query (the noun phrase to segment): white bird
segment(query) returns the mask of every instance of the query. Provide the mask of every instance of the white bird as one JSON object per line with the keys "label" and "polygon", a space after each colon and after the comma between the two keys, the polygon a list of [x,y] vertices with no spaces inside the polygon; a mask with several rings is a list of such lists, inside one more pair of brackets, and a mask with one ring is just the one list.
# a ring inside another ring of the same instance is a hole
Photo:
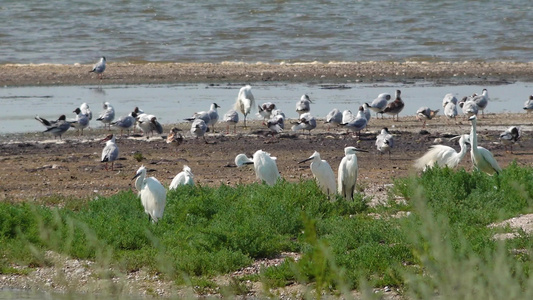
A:
{"label": "white bird", "polygon": [[342,124],[347,123],[354,119],[355,117],[351,111],[349,110],[344,110],[342,113],[342,122],[338,125]]}
{"label": "white bird", "polygon": [[61,140],[62,138],[62,134],[66,132],[71,126],[71,123],[68,121],[66,121],[66,117],[65,115],[61,115],[57,120],[53,121],[49,121],[41,117],[37,116],[34,118],[37,120],[47,128],[44,132],[46,133],[46,132],[50,133],[56,137],[56,139],[58,135]]}
{"label": "white bird", "polygon": [[[364,129],[367,125],[367,120],[365,116],[363,107],[361,105],[357,114],[356,117],[345,123],[339,124],[348,130],[355,132],[358,132],[358,136],[360,136],[360,131]],[[343,122],[344,120],[344,115],[343,117]]]}
{"label": "white bird", "polygon": [[479,114],[478,113],[479,108],[478,106],[473,99],[473,97],[469,96],[464,96],[459,103],[459,105],[462,109],[463,114],[468,117]]}
{"label": "white bird", "polygon": [[105,72],[106,66],[106,59],[105,57],[101,57],[100,61],[96,63],[93,67],[93,68],[89,73],[93,72],[97,74],[100,79],[102,79],[103,75],[104,70]]}
{"label": "white bird", "polygon": [[376,137],[376,141],[375,144],[377,148],[377,149],[382,155],[384,152],[388,152],[390,159],[391,153],[391,149],[393,148],[394,144],[393,136],[389,133],[388,128],[387,129],[386,127],[382,129],[380,134]]}
{"label": "white bird", "polygon": [[423,121],[423,126],[421,127],[425,128],[427,119],[428,120],[430,120],[437,115],[437,114],[440,110],[439,109],[435,110],[431,110],[430,108],[426,107],[422,107],[418,109],[416,113],[416,116],[419,121]]}
{"label": "white bird", "polygon": [[345,151],[345,155],[341,161],[338,170],[338,193],[347,200],[353,200],[353,196],[355,191],[358,174],[358,164],[357,159],[356,152],[368,152],[354,147],[347,147],[343,150]]}
{"label": "white bird", "polygon": [[180,132],[179,134],[180,129],[176,127],[172,127],[167,137],[166,142],[168,144],[172,144],[176,146],[177,147],[182,144],[184,140],[184,139]]}
{"label": "white bird", "polygon": [[140,110],[136,109],[132,112],[132,116],[135,118],[137,122],[137,126],[140,128],[144,135],[146,135],[148,139],[148,134],[150,133],[154,134],[154,131],[158,133],[158,134],[162,134],[163,132],[163,128],[155,116],[151,114],[147,114],[143,112],[139,114],[135,112]]}
{"label": "white bird", "polygon": [[[451,101],[455,101],[456,104],[457,102],[457,98],[451,93],[449,93],[445,95],[442,102],[442,107],[445,108],[447,104]],[[453,100],[454,99],[456,100]]]}
{"label": "white bird", "polygon": [[100,116],[95,120],[100,121],[104,124],[104,130],[108,125],[110,131],[110,123],[114,120],[115,116],[115,111],[113,107],[109,102],[104,102],[103,105],[103,109],[104,109],[100,114]]}
{"label": "white bird", "polygon": [[457,104],[458,101],[456,97],[452,94],[446,94],[444,98],[443,99],[444,110],[444,114],[447,118],[446,120],[452,119],[456,120],[456,116],[458,115]]}
{"label": "white bird", "polygon": [[257,150],[254,154],[252,159],[248,158],[245,154],[240,154],[235,157],[235,163],[237,167],[241,167],[246,164],[253,164],[255,170],[256,176],[259,180],[264,181],[269,185],[274,186],[280,176],[277,166],[275,157],[271,157],[270,154],[261,150]]}
{"label": "white bird", "polygon": [[296,104],[296,111],[299,115],[299,116],[305,113],[309,113],[310,111],[310,105],[312,102],[310,98],[307,94],[303,94],[300,99]]}
{"label": "white bird", "polygon": [[474,101],[478,107],[478,110],[481,110],[482,114],[482,117],[484,117],[484,109],[487,107],[489,99],[488,93],[487,89],[483,89],[482,93],[481,95],[477,95],[472,97],[472,101]]}
{"label": "white bird", "polygon": [[130,115],[120,117],[119,119],[115,121],[110,123],[110,124],[119,128],[120,128],[121,134],[122,136],[125,129],[129,135],[129,130],[130,130],[134,127],[136,120],[133,116],[133,113],[128,114]]}
{"label": "white bird", "polygon": [[399,118],[399,114],[403,109],[405,105],[402,99],[401,98],[401,92],[400,90],[396,90],[395,98],[392,102],[388,102],[385,108],[383,109],[383,113],[387,114],[392,115],[394,121],[394,117],[396,114],[396,119],[398,122]]}
{"label": "white bird", "polygon": [[139,195],[146,214],[148,214],[150,220],[154,223],[163,217],[163,213],[165,208],[166,202],[166,190],[162,184],[154,177],[150,177],[146,178],[147,169],[142,165],[137,171],[135,176],[131,179],[136,179],[135,184],[136,189],[139,191]]}
{"label": "white bird", "polygon": [[217,109],[221,107],[216,103],[212,103],[209,110],[207,111],[203,111],[194,113],[193,117],[189,118],[185,120],[192,121],[196,119],[203,119],[207,126],[211,126],[212,131],[214,132],[214,127],[215,125],[218,121],[219,117]]}
{"label": "white bird", "polygon": [[223,120],[227,125],[226,129],[226,133],[229,134],[229,127],[232,123],[233,124],[234,130],[234,134],[236,134],[236,126],[239,121],[239,116],[236,110],[232,109],[231,109],[224,115]]}
{"label": "white bird", "polygon": [[432,167],[436,164],[440,167],[444,167],[455,168],[460,162],[466,154],[468,149],[467,143],[469,143],[469,134],[465,134],[451,139],[449,140],[451,141],[459,138],[460,151],[458,153],[454,148],[444,145],[435,145],[431,146],[429,150],[421,157],[415,161],[414,167],[420,170],[424,171]]}
{"label": "white bird", "polygon": [[520,129],[516,126],[511,126],[506,130],[502,133],[500,135],[500,140],[502,144],[503,144],[506,151],[507,152],[508,152],[507,147],[510,146],[510,151],[512,154],[512,145],[520,139],[521,135]]}
{"label": "white bird", "polygon": [[108,164],[110,161],[111,165],[111,170],[115,169],[114,168],[114,161],[118,159],[119,153],[119,149],[117,145],[116,144],[115,135],[110,133],[107,137],[102,140],[102,142],[106,142],[106,144],[102,152],[101,158],[101,162],[106,162],[105,169],[108,170]]}
{"label": "white bird", "polygon": [[306,159],[299,162],[299,163],[303,163],[312,160],[310,167],[317,184],[323,193],[329,197],[336,193],[336,186],[335,175],[330,165],[326,161],[321,159],[319,152],[315,151],[310,157]]}
{"label": "white bird", "polygon": [[281,133],[284,129],[284,120],[285,122],[284,116],[280,114],[275,114],[277,115],[273,115],[266,123],[263,123],[271,130],[272,134],[272,135]]}
{"label": "white bird", "polygon": [[257,116],[263,118],[263,120],[269,120],[271,116],[273,110],[276,109],[276,105],[274,103],[270,102],[266,102],[259,106],[258,107],[258,111]]}
{"label": "white bird", "polygon": [[83,135],[83,129],[87,128],[89,125],[89,117],[85,114],[83,114],[80,108],[76,108],[73,112],[76,113],[76,119],[70,122],[72,127],[76,128],[78,131],[78,135]]}
{"label": "white bird", "polygon": [[292,131],[293,131],[303,130],[305,134],[305,130],[308,130],[310,136],[310,131],[316,128],[316,119],[309,113],[304,113],[300,115],[300,116],[297,124],[292,126]]}
{"label": "white bird", "polygon": [[239,90],[238,96],[236,102],[234,106],[235,110],[240,111],[244,116],[244,126],[246,129],[246,120],[247,116],[255,105],[255,102],[254,97],[251,90],[252,89],[250,85],[246,85]]}
{"label": "white bird", "polygon": [[174,177],[169,187],[169,191],[170,190],[178,188],[178,186],[183,185],[194,185],[194,177],[192,172],[190,168],[186,165],[184,165],[183,170]]}
{"label": "white bird", "polygon": [[92,120],[92,111],[90,109],[88,104],[86,103],[82,103],[80,106],[81,113],[86,115],[89,119],[90,120]]}
{"label": "white bird", "polygon": [[369,120],[370,122],[371,114],[371,110],[369,104],[365,102],[362,106],[363,106],[365,116],[368,122]]}
{"label": "white bird", "polygon": [[207,131],[207,124],[201,119],[196,119],[192,122],[191,127],[191,129],[190,130],[191,134],[197,138],[201,137],[204,139],[205,143],[208,143],[206,139],[205,134]]}
{"label": "white bird", "polygon": [[525,112],[528,113],[532,111],[533,111],[533,95],[530,95],[528,100],[524,103],[524,105],[523,109],[527,111]]}
{"label": "white bird", "polygon": [[369,106],[367,102],[367,104],[371,110],[375,112],[377,117],[378,114],[382,114],[382,118],[383,116],[383,111],[387,105],[388,101],[391,99],[391,95],[387,93],[382,93],[378,95],[378,97],[373,100]]}
{"label": "white bird", "polygon": [[490,151],[482,147],[479,147],[477,141],[477,134],[476,129],[477,117],[474,115],[469,118],[472,124],[471,129],[470,137],[471,147],[471,159],[475,168],[486,173],[490,175],[501,172],[502,170],[495,159]]}
{"label": "white bird", "polygon": [[328,124],[328,131],[330,130],[330,126],[338,126],[342,123],[343,115],[341,111],[336,108],[335,108],[329,112],[326,117],[325,122],[326,123]]}
{"label": "white bird", "polygon": [[209,115],[207,111],[201,111],[199,112],[195,112],[191,117],[187,118],[185,118],[185,120],[191,122],[197,119],[199,119],[203,120],[206,124],[206,125],[210,123],[211,121],[210,115]]}

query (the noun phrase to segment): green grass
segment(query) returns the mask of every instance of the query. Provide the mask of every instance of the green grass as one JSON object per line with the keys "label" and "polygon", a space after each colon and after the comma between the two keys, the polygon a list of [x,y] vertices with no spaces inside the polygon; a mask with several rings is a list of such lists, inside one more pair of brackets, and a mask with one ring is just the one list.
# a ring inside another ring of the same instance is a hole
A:
{"label": "green grass", "polygon": [[[112,266],[121,273],[142,269],[159,273],[181,285],[190,285],[200,294],[218,291],[225,295],[243,295],[249,291],[243,280],[259,280],[269,287],[281,287],[295,282],[307,284],[318,292],[345,293],[354,288],[367,291],[374,287],[394,286],[400,288],[410,298],[426,299],[439,295],[443,298],[477,299],[497,295],[510,299],[533,294],[533,280],[530,275],[533,239],[522,232],[513,240],[497,241],[492,238],[494,233],[508,230],[486,227],[491,223],[533,211],[533,170],[512,164],[500,175],[491,177],[482,173],[433,168],[420,176],[397,179],[392,194],[405,197],[406,203],[369,208],[365,197],[359,193],[353,202],[326,200],[312,180],[293,183],[282,181],[273,187],[262,184],[211,187],[187,186],[168,192],[164,217],[156,224],[150,223],[136,195],[131,192],[123,192],[111,197],[92,200],[50,199],[45,201],[47,205],[0,203],[0,274],[28,272],[13,268],[13,264],[30,267],[49,264],[44,258],[44,251],[51,250],[76,258],[93,260],[102,266]],[[275,257],[286,251],[301,253],[301,259],[262,269],[261,274],[232,280],[227,286],[218,287],[210,278],[217,275],[230,273],[251,264],[254,259]],[[411,215],[401,218],[392,217],[399,211],[409,211]],[[50,208],[50,204],[57,204],[67,200],[71,203],[60,208]]]}

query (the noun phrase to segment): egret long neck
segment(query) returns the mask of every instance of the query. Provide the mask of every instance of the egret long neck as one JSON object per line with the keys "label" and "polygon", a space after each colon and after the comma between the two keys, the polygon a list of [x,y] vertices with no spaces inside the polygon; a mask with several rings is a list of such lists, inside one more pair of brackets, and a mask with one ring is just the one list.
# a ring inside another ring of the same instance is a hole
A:
{"label": "egret long neck", "polygon": [[477,149],[477,140],[476,127],[476,123],[475,119],[472,123],[471,130],[471,132],[470,136],[472,149]]}
{"label": "egret long neck", "polygon": [[136,189],[140,192],[142,189],[144,183],[145,177],[145,173],[142,173],[142,174],[138,176],[135,182],[135,185]]}
{"label": "egret long neck", "polygon": [[465,155],[467,151],[467,147],[465,141],[466,140],[462,137],[460,140],[460,149],[461,147],[459,154],[460,159],[462,159]]}

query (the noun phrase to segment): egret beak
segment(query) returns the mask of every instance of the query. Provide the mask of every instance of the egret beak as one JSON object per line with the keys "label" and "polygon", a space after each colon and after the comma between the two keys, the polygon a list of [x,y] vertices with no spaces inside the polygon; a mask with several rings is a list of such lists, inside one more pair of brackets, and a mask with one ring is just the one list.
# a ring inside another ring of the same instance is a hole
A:
{"label": "egret beak", "polygon": [[313,159],[315,157],[310,157],[306,159],[299,162],[298,161],[299,164],[304,163],[308,161]]}
{"label": "egret beak", "polygon": [[358,152],[368,152],[368,151],[363,149],[355,148],[355,151]]}
{"label": "egret beak", "polygon": [[461,135],[457,136],[456,136],[449,139],[450,142],[452,142],[456,140],[461,138]]}
{"label": "egret beak", "polygon": [[136,175],[130,180],[133,180],[139,176],[140,176],[141,173],[139,172],[140,173],[136,173]]}

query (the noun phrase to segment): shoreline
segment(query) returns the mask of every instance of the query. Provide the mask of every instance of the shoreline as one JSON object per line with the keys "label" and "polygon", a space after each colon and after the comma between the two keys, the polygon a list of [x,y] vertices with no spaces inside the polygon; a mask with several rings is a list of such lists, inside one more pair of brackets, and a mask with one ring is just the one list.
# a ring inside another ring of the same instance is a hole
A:
{"label": "shoreline", "polygon": [[89,73],[93,65],[76,64],[70,65],[44,64],[8,64],[0,65],[0,85],[6,87],[30,86],[92,85],[137,84],[193,83],[248,82],[332,82],[339,83],[380,82],[384,81],[395,82],[426,81],[449,85],[464,84],[506,84],[516,81],[533,82],[533,63],[494,62],[377,62],[283,63],[276,64],[260,63],[234,63],[230,62],[216,63],[114,63],[107,63],[107,68],[101,81],[95,74]]}

